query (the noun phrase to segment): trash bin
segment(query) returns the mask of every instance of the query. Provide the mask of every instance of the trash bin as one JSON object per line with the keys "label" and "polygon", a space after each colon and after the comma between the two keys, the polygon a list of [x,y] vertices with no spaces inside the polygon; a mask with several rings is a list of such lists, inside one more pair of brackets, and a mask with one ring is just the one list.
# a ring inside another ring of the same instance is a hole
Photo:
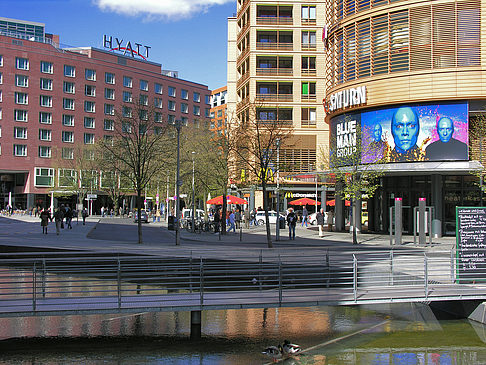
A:
{"label": "trash bin", "polygon": [[441,230],[441,221],[438,219],[433,219],[432,222],[432,237],[435,238],[440,238],[442,237]]}
{"label": "trash bin", "polygon": [[281,229],[285,229],[285,219],[284,217],[280,217],[279,220],[279,228]]}
{"label": "trash bin", "polygon": [[168,219],[168,230],[175,230],[175,223],[174,225],[175,217],[173,216],[169,216]]}

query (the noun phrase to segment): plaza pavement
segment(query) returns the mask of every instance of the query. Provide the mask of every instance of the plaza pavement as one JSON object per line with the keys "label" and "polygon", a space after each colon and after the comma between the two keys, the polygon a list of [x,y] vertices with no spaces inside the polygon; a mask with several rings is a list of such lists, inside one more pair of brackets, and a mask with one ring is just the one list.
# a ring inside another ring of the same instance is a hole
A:
{"label": "plaza pavement", "polygon": [[[139,253],[143,251],[147,253],[165,252],[185,249],[189,250],[202,249],[218,250],[231,248],[244,250],[255,249],[267,249],[266,234],[265,226],[244,228],[236,233],[229,233],[222,235],[207,232],[193,233],[181,229],[181,241],[180,246],[175,246],[175,232],[167,230],[167,223],[161,222],[143,224],[143,245],[137,244],[137,226],[132,219],[88,217],[86,225],[82,225],[82,221],[73,221],[73,230],[63,229],[58,237],[55,232],[55,225],[50,223],[48,235],[42,235],[39,218],[26,215],[14,215],[10,217],[0,217],[0,246],[22,247],[22,250],[37,249],[56,250],[60,249]],[[275,224],[271,227],[273,247],[280,250],[301,248],[345,250],[381,249],[411,249],[416,248],[428,250],[448,250],[455,246],[455,237],[433,238],[433,244],[420,245],[413,243],[413,236],[404,236],[402,245],[390,245],[390,235],[371,234],[363,233],[358,235],[359,245],[352,245],[352,235],[348,232],[326,232],[323,238],[319,238],[317,226],[302,227],[298,225],[296,229],[296,240],[288,240],[288,228],[280,229],[280,240],[275,242]]]}

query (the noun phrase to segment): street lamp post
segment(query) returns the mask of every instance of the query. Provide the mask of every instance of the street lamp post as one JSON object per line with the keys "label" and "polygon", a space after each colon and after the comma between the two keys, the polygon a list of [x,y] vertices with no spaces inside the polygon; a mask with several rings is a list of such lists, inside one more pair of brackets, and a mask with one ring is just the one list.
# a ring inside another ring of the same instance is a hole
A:
{"label": "street lamp post", "polygon": [[177,133],[177,157],[176,180],[176,185],[175,210],[176,214],[175,223],[176,223],[175,228],[175,242],[176,246],[180,245],[180,221],[179,223],[180,215],[179,190],[179,189],[182,184],[180,180],[180,134],[182,123],[180,120],[176,120],[174,123]]}
{"label": "street lamp post", "polygon": [[192,160],[193,164],[192,175],[192,230],[194,233],[195,229],[195,214],[196,210],[195,203],[195,156],[196,152],[194,151],[192,151]]}
{"label": "street lamp post", "polygon": [[279,241],[280,237],[280,224],[279,203],[279,157],[280,139],[276,139],[277,157],[277,173],[276,180],[277,178],[276,185],[276,204],[277,202],[276,213],[277,218],[276,221],[276,241]]}

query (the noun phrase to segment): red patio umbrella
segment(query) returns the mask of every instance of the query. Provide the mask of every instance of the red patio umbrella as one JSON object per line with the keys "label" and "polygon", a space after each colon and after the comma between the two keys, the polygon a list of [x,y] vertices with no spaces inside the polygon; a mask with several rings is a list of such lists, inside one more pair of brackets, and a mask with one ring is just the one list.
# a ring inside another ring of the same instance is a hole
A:
{"label": "red patio umbrella", "polygon": [[[247,204],[249,203],[245,200],[236,196],[228,195],[227,194],[226,201],[229,204]],[[210,199],[205,203],[207,204],[222,205],[223,203],[223,195]]]}
{"label": "red patio umbrella", "polygon": [[[335,206],[335,200],[333,199],[334,200],[330,200],[326,202],[326,205],[331,206]],[[349,200],[345,200],[345,206],[350,206],[350,202]]]}
{"label": "red patio umbrella", "polygon": [[[301,205],[299,206],[306,205],[315,205],[316,203],[316,201],[312,199],[306,198],[299,198],[301,199],[294,200],[289,202],[290,205]],[[318,200],[317,203],[319,205],[321,204]]]}

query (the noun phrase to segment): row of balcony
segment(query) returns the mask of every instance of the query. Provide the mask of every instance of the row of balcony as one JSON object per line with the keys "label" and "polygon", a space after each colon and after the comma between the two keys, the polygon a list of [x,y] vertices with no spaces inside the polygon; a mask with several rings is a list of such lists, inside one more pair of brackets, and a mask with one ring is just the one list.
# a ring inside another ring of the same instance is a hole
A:
{"label": "row of balcony", "polygon": [[[294,100],[294,95],[292,94],[258,94],[257,92],[256,97],[256,101],[259,102],[293,102]],[[301,97],[301,101],[310,102],[315,102],[316,100],[316,95],[314,94],[302,94]]]}

